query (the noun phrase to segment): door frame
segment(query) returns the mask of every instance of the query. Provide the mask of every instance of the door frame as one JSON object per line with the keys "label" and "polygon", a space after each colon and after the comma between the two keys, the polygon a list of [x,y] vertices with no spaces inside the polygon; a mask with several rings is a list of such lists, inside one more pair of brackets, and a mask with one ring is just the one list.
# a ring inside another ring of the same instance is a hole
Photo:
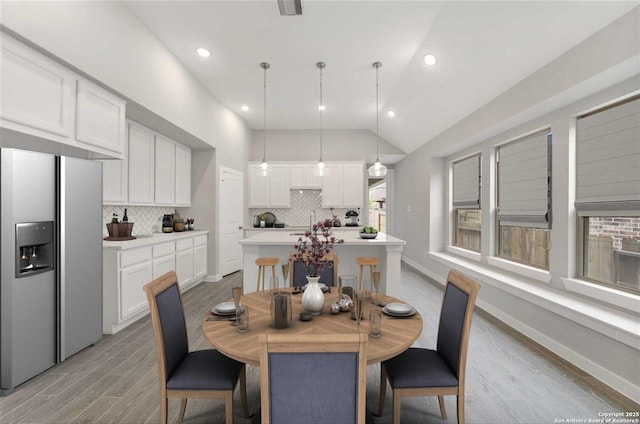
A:
{"label": "door frame", "polygon": [[[224,277],[222,266],[222,241],[223,217],[222,208],[224,207],[224,203],[222,200],[222,182],[224,173],[234,174],[240,178],[241,182],[241,186],[243,191],[241,196],[242,202],[242,217],[241,221],[243,227],[242,231],[244,230],[245,212],[245,189],[244,172],[235,169],[222,166],[219,166],[218,179],[217,178],[219,196],[218,196],[217,232],[218,235],[216,244],[217,256],[217,269],[216,282]],[[243,263],[242,258],[240,258],[240,270],[243,270],[242,265]]]}

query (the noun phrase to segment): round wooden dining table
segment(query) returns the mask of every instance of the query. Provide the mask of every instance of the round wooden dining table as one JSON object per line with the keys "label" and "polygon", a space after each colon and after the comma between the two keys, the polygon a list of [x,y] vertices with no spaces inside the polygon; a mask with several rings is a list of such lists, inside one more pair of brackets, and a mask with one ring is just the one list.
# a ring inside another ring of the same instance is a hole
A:
{"label": "round wooden dining table", "polygon": [[[330,293],[325,293],[325,304],[322,314],[312,317],[311,321],[301,321],[298,316],[302,310],[301,302],[302,294],[292,294],[293,319],[290,327],[283,329],[273,328],[270,315],[271,290],[261,291],[243,295],[239,303],[249,306],[249,328],[247,332],[239,333],[237,327],[230,325],[230,321],[209,312],[203,317],[202,327],[205,338],[220,352],[238,361],[258,366],[260,361],[260,334],[273,333],[298,334],[343,334],[360,332],[369,333],[369,310],[382,308],[368,300],[363,302],[364,319],[358,325],[351,317],[351,312],[330,313],[330,304],[339,297],[335,286]],[[423,324],[421,315],[417,312],[413,316],[398,318],[382,314],[382,335],[377,338],[369,337],[366,349],[367,357],[367,364],[375,364],[398,355],[410,347],[421,333]],[[380,303],[402,302],[392,297],[380,294],[378,298]]]}

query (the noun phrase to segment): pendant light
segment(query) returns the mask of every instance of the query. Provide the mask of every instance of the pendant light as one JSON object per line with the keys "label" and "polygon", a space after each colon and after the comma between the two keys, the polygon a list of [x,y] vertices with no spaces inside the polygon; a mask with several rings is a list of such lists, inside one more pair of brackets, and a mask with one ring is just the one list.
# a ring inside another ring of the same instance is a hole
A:
{"label": "pendant light", "polygon": [[328,170],[325,166],[322,155],[323,153],[323,113],[326,108],[323,102],[323,82],[322,75],[323,70],[326,66],[326,63],[322,62],[317,62],[316,65],[320,72],[320,102],[318,108],[320,112],[320,157],[315,170],[314,171],[314,175],[319,176],[324,176],[328,175]]}
{"label": "pendant light", "polygon": [[260,175],[264,176],[268,176],[270,172],[269,166],[266,160],[266,127],[267,93],[267,70],[270,66],[269,63],[263,62],[259,65],[264,71],[264,92],[263,115],[263,157],[260,166]]}
{"label": "pendant light", "polygon": [[379,152],[379,115],[378,92],[378,79],[379,69],[382,65],[382,62],[375,62],[371,65],[376,69],[376,159],[375,163],[368,168],[368,172],[369,176],[382,177],[386,176],[387,172],[387,167],[381,163]]}

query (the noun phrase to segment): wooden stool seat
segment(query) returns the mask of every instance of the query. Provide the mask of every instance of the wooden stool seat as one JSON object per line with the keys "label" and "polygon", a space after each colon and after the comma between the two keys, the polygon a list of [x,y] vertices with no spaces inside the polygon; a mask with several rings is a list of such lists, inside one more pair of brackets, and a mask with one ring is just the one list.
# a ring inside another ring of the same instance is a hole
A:
{"label": "wooden stool seat", "polygon": [[[266,257],[256,259],[255,263],[258,267],[257,287],[256,291],[264,290],[265,286],[265,281],[266,267],[271,265],[272,269],[272,274],[273,280],[275,283],[276,275],[276,267],[280,262],[280,258]],[[262,283],[262,289],[261,286],[261,281]]]}
{"label": "wooden stool seat", "polygon": [[376,257],[356,257],[355,261],[359,266],[358,290],[362,290],[363,286],[363,267],[368,266],[370,267],[370,277],[373,281],[373,273],[376,266],[380,264],[380,259]]}

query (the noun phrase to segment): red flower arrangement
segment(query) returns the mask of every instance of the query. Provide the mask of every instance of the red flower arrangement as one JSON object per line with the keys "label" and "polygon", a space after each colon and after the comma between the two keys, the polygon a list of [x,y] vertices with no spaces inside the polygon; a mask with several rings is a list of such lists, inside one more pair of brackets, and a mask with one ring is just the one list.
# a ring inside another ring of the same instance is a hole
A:
{"label": "red flower arrangement", "polygon": [[332,251],[335,244],[344,244],[344,239],[337,239],[332,234],[328,228],[324,226],[322,222],[318,222],[312,226],[311,231],[305,231],[305,239],[299,236],[298,243],[293,246],[297,251],[294,255],[294,260],[304,262],[308,275],[312,277],[317,277],[319,273],[323,271],[325,265],[330,267],[333,266],[333,262],[322,259]]}

